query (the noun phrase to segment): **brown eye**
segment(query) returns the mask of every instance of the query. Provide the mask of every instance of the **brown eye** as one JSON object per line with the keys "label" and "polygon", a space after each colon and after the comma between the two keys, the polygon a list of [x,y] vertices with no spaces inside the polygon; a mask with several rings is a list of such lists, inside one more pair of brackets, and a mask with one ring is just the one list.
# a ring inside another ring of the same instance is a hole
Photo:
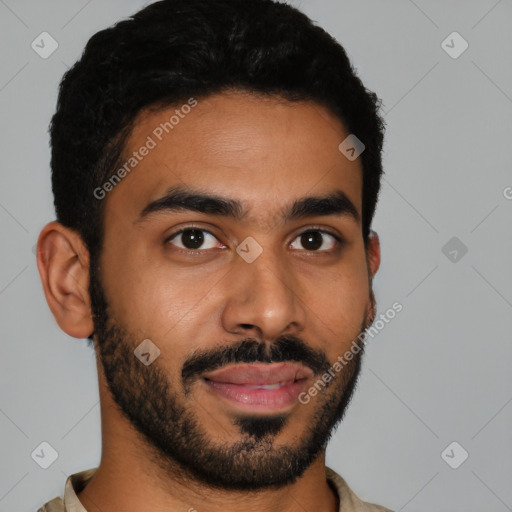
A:
{"label": "brown eye", "polygon": [[182,249],[195,251],[199,249],[204,250],[213,248],[217,246],[216,241],[218,240],[213,235],[204,229],[192,228],[186,228],[176,233],[166,240],[168,243]]}
{"label": "brown eye", "polygon": [[[309,230],[300,234],[295,240],[300,239],[300,243],[303,248],[303,250],[317,252],[322,252],[334,249],[339,241],[339,238],[332,234],[321,230]],[[318,250],[322,247],[321,251]]]}

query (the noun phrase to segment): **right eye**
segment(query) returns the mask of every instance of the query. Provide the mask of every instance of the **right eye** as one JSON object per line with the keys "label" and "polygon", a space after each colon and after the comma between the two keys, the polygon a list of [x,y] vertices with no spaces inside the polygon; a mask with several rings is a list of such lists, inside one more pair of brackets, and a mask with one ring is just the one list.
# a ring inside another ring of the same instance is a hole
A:
{"label": "right eye", "polygon": [[216,247],[215,240],[219,243],[222,248],[223,246],[212,233],[204,229],[196,227],[186,227],[170,235],[165,241],[165,243],[177,247],[181,250],[190,253],[200,253]]}

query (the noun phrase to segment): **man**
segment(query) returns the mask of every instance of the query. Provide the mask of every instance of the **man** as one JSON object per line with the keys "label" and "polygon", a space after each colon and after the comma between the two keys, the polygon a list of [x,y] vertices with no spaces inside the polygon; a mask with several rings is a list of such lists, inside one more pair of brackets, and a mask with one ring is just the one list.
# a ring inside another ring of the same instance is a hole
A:
{"label": "man", "polygon": [[380,262],[379,239],[370,228],[380,187],[383,129],[378,100],[357,78],[342,47],[295,8],[268,0],[163,0],[91,38],[80,61],[67,72],[61,84],[57,110],[51,124],[52,180],[57,220],[45,226],[38,239],[38,264],[46,299],[61,329],[75,338],[90,338],[97,356],[102,426],[102,454],[100,466],[69,476],[63,500],[57,497],[38,510],[75,512],[164,510],[169,511],[384,511],[389,509],[361,501],[337,473],[325,466],[325,446],[345,411],[357,381],[364,349],[364,332],[376,316],[372,281]]}

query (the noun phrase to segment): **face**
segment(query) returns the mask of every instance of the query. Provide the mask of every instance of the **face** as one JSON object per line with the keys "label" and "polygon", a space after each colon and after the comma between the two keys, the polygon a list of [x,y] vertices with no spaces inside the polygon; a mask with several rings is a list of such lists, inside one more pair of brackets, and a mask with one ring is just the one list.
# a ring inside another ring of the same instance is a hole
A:
{"label": "face", "polygon": [[[350,162],[337,148],[348,135],[340,121],[319,105],[237,93],[225,93],[197,101],[193,108],[180,110],[179,122],[165,126],[177,108],[142,113],[126,145],[125,158],[131,171],[104,197],[104,243],[100,259],[91,267],[91,296],[95,328],[95,343],[112,396],[147,446],[154,462],[171,474],[179,472],[215,488],[248,489],[284,486],[296,480],[324,449],[331,433],[342,417],[356,383],[363,349],[338,372],[331,369],[373,319],[372,271],[362,237],[361,218],[362,173],[359,159]],[[316,382],[317,393],[299,401]],[[329,369],[334,377],[322,381]]]}

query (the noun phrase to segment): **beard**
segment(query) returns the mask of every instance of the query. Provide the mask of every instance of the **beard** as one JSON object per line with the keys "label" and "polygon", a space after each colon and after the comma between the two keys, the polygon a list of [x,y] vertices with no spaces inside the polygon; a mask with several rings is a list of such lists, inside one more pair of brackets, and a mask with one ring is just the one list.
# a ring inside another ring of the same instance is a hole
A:
{"label": "beard", "polygon": [[[136,340],[111,316],[97,268],[91,264],[90,293],[94,320],[96,349],[111,395],[120,412],[130,423],[139,435],[145,448],[143,454],[162,470],[162,474],[174,480],[194,481],[213,489],[255,491],[267,488],[280,488],[295,482],[325,449],[330,438],[342,419],[353,394],[360,371],[365,343],[358,344],[360,350],[317,395],[317,400],[301,406],[311,408],[312,415],[301,437],[288,444],[276,444],[275,439],[293,419],[293,410],[287,414],[252,415],[245,412],[235,416],[232,422],[238,433],[228,432],[229,442],[219,442],[208,432],[206,424],[199,422],[195,411],[202,406],[193,398],[192,385],[201,378],[201,374],[231,363],[263,363],[293,361],[302,363],[313,370],[315,383],[331,366],[323,351],[314,350],[297,337],[283,336],[268,345],[254,339],[245,339],[240,342],[204,351],[197,351],[185,360],[180,374],[175,377],[182,383],[173,387],[166,372],[157,359],[149,366],[142,364],[133,353],[142,340]],[[371,322],[365,321],[361,327],[361,333]],[[216,421],[213,415],[208,422]]]}

